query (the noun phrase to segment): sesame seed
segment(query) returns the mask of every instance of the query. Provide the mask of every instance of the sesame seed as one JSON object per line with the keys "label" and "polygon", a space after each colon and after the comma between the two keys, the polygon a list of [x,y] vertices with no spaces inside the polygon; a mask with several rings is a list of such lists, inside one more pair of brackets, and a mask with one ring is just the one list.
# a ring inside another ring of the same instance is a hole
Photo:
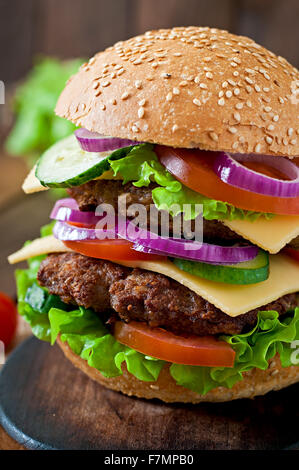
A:
{"label": "sesame seed", "polygon": [[175,52],[177,53],[172,54],[177,57],[181,57],[183,55],[179,52]]}
{"label": "sesame seed", "polygon": [[273,138],[269,136],[266,136],[265,139],[268,144],[272,144],[273,140]]}
{"label": "sesame seed", "polygon": [[97,97],[102,93],[101,90],[97,90],[95,94],[95,97]]}
{"label": "sesame seed", "polygon": [[113,71],[110,75],[110,76],[112,79],[116,77],[116,73],[114,72]]}
{"label": "sesame seed", "polygon": [[129,96],[129,93],[128,92],[124,92],[121,97],[122,100],[126,100]]}
{"label": "sesame seed", "polygon": [[248,85],[246,87],[246,91],[250,94],[252,91],[252,87]]}
{"label": "sesame seed", "polygon": [[278,115],[274,115],[273,117],[273,121],[276,122],[278,122],[279,118],[279,116]]}
{"label": "sesame seed", "polygon": [[119,76],[123,74],[125,70],[123,68],[119,70],[118,69],[117,75]]}
{"label": "sesame seed", "polygon": [[132,131],[136,133],[140,132],[139,131],[139,128],[135,125],[132,126]]}
{"label": "sesame seed", "polygon": [[290,142],[291,145],[296,145],[297,141],[297,139],[292,139]]}
{"label": "sesame seed", "polygon": [[240,102],[236,104],[235,107],[236,109],[241,110],[243,108],[244,104],[241,102]]}
{"label": "sesame seed", "polygon": [[236,86],[236,82],[233,80],[231,79],[229,79],[227,80],[230,85],[235,86]]}
{"label": "sesame seed", "polygon": [[218,95],[219,97],[220,98],[224,96],[224,91],[220,91]]}
{"label": "sesame seed", "polygon": [[158,63],[154,62],[151,64],[152,68],[157,68],[158,67]]}
{"label": "sesame seed", "polygon": [[141,80],[136,80],[135,82],[135,86],[137,89],[141,89],[142,88],[142,84]]}
{"label": "sesame seed", "polygon": [[233,115],[236,121],[240,122],[241,121],[241,117],[239,113],[237,112],[236,111]]}
{"label": "sesame seed", "polygon": [[195,98],[194,100],[193,98],[193,103],[197,106],[201,106],[201,101],[199,99]]}
{"label": "sesame seed", "polygon": [[145,109],[142,107],[141,106],[138,110],[138,116],[140,119],[143,118],[145,113]]}
{"label": "sesame seed", "polygon": [[111,82],[109,81],[106,81],[102,82],[101,86],[104,87],[105,87],[109,86]]}
{"label": "sesame seed", "polygon": [[99,87],[100,83],[98,81],[94,81],[92,86],[94,90],[95,88],[95,90]]}
{"label": "sesame seed", "polygon": [[224,98],[222,98],[218,100],[218,105],[220,106],[224,106],[225,102]]}
{"label": "sesame seed", "polygon": [[238,142],[236,142],[238,141],[234,142],[232,146],[235,151],[238,147]]}
{"label": "sesame seed", "polygon": [[283,144],[286,145],[288,145],[288,139],[286,138],[283,139]]}
{"label": "sesame seed", "polygon": [[269,131],[273,131],[275,128],[275,126],[271,124],[267,127],[268,132]]}
{"label": "sesame seed", "polygon": [[252,104],[250,100],[247,100],[246,105],[247,103],[247,106],[251,108],[252,106]]}
{"label": "sesame seed", "polygon": [[257,143],[259,144],[256,144],[255,148],[255,152],[260,152],[261,148],[261,144]]}
{"label": "sesame seed", "polygon": [[194,81],[197,85],[200,81],[200,78],[201,77],[197,76],[194,78]]}
{"label": "sesame seed", "polygon": [[273,109],[269,106],[265,106],[264,108],[265,112],[269,112]]}
{"label": "sesame seed", "polygon": [[235,77],[239,76],[239,72],[238,71],[234,71],[233,74]]}
{"label": "sesame seed", "polygon": [[237,128],[235,127],[229,127],[228,130],[231,134],[236,134],[237,132]]}
{"label": "sesame seed", "polygon": [[261,90],[261,88],[257,85],[255,83],[254,87],[256,91],[256,92],[260,92]]}
{"label": "sesame seed", "polygon": [[181,81],[179,84],[179,86],[183,87],[189,84],[188,83],[187,81]]}
{"label": "sesame seed", "polygon": [[85,103],[82,103],[81,106],[81,110],[84,111],[86,107]]}
{"label": "sesame seed", "polygon": [[219,138],[217,134],[214,132],[209,132],[209,135],[212,140],[216,142],[217,142]]}
{"label": "sesame seed", "polygon": [[232,97],[232,93],[229,89],[228,92],[227,90],[225,94],[227,98],[231,98]]}
{"label": "sesame seed", "polygon": [[281,97],[279,97],[279,100],[281,104],[284,104],[284,99]]}
{"label": "sesame seed", "polygon": [[235,96],[238,96],[240,93],[240,89],[239,88],[235,88],[233,92]]}
{"label": "sesame seed", "polygon": [[245,77],[245,81],[250,84],[253,84],[254,83],[252,79],[248,77]]}
{"label": "sesame seed", "polygon": [[167,73],[162,73],[161,76],[162,78],[169,79],[171,76],[171,74]]}
{"label": "sesame seed", "polygon": [[173,97],[172,93],[170,92],[169,92],[166,97],[167,102],[168,101],[171,101]]}
{"label": "sesame seed", "polygon": [[106,105],[104,104],[102,104],[101,107],[102,110],[106,110]]}
{"label": "sesame seed", "polygon": [[139,106],[144,106],[146,104],[146,100],[144,99],[143,99],[138,102]]}
{"label": "sesame seed", "polygon": [[116,99],[112,99],[111,102],[111,104],[116,105],[117,103]]}
{"label": "sesame seed", "polygon": [[174,89],[173,87],[173,94],[175,95],[179,95],[180,94],[180,90],[179,89],[175,87]]}
{"label": "sesame seed", "polygon": [[177,126],[176,124],[172,126],[172,132],[175,132],[178,128],[178,124]]}
{"label": "sesame seed", "polygon": [[199,87],[203,89],[207,89],[208,88],[206,84],[202,83],[200,83]]}
{"label": "sesame seed", "polygon": [[206,78],[211,79],[213,79],[213,74],[211,72],[207,72],[206,74]]}
{"label": "sesame seed", "polygon": [[222,84],[222,88],[226,88],[228,86],[228,82],[226,81],[225,80]]}
{"label": "sesame seed", "polygon": [[290,136],[291,137],[293,133],[293,128],[289,128],[287,132],[288,136]]}

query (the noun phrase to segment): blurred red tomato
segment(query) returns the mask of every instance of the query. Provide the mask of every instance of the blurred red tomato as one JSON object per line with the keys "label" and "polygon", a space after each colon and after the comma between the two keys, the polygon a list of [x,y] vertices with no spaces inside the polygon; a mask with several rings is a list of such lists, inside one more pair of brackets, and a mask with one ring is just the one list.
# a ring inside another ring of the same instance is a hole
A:
{"label": "blurred red tomato", "polygon": [[2,341],[6,348],[10,344],[14,336],[16,330],[17,324],[17,309],[15,304],[10,297],[0,291],[0,341]]}

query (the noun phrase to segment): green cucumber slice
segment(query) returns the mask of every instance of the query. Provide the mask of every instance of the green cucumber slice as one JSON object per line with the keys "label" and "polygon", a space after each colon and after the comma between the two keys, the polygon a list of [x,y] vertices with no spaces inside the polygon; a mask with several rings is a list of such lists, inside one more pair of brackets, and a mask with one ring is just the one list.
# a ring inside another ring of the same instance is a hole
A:
{"label": "green cucumber slice", "polygon": [[244,285],[262,282],[268,278],[269,274],[269,257],[268,253],[260,249],[258,255],[253,260],[240,263],[236,265],[216,265],[175,258],[171,260],[178,268],[191,274],[210,280],[223,283]]}
{"label": "green cucumber slice", "polygon": [[56,188],[61,187],[67,187],[78,186],[100,176],[110,168],[109,159],[115,160],[125,157],[132,147],[125,147],[115,151],[97,152],[89,152],[82,150],[75,136],[72,135],[59,141],[49,148],[40,158],[37,164],[36,172],[36,176],[43,186]]}

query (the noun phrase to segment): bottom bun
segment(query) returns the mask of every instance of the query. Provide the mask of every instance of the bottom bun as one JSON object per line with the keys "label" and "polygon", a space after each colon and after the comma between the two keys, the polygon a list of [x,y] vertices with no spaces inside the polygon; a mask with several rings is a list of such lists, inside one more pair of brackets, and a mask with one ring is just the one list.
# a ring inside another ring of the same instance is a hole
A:
{"label": "bottom bun", "polygon": [[286,387],[299,381],[299,366],[292,366],[283,368],[278,355],[269,361],[269,368],[265,371],[255,368],[250,371],[243,374],[243,380],[234,385],[231,389],[224,387],[218,387],[203,395],[198,394],[181,386],[177,385],[169,372],[169,366],[165,366],[162,370],[157,381],[153,382],[140,381],[134,376],[128,372],[125,364],[123,367],[123,375],[117,377],[109,378],[104,377],[98,370],[89,366],[87,362],[74,353],[67,344],[58,339],[58,343],[67,358],[78,368],[94,380],[107,388],[118,391],[130,396],[136,396],[140,398],[153,399],[159,399],[165,402],[182,402],[187,403],[214,402],[222,402],[229,401],[241,398],[252,398],[258,395],[263,395],[273,390],[278,390]]}

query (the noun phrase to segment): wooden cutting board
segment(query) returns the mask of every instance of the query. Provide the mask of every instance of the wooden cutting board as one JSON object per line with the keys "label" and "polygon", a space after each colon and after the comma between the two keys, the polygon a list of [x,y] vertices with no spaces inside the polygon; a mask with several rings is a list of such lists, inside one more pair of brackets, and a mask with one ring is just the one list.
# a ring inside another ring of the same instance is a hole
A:
{"label": "wooden cutting board", "polygon": [[5,429],[14,439],[28,448],[37,449],[103,449],[107,450],[140,449],[168,450],[217,449],[267,449],[298,448],[299,432],[297,424],[299,416],[298,403],[299,384],[252,400],[240,400],[228,403],[192,405],[173,404],[169,405],[156,401],[148,401],[127,397],[112,391],[107,390],[92,381],[68,362],[57,345],[53,347],[34,338],[30,338],[20,345],[12,354],[1,372],[0,379],[0,421]]}

